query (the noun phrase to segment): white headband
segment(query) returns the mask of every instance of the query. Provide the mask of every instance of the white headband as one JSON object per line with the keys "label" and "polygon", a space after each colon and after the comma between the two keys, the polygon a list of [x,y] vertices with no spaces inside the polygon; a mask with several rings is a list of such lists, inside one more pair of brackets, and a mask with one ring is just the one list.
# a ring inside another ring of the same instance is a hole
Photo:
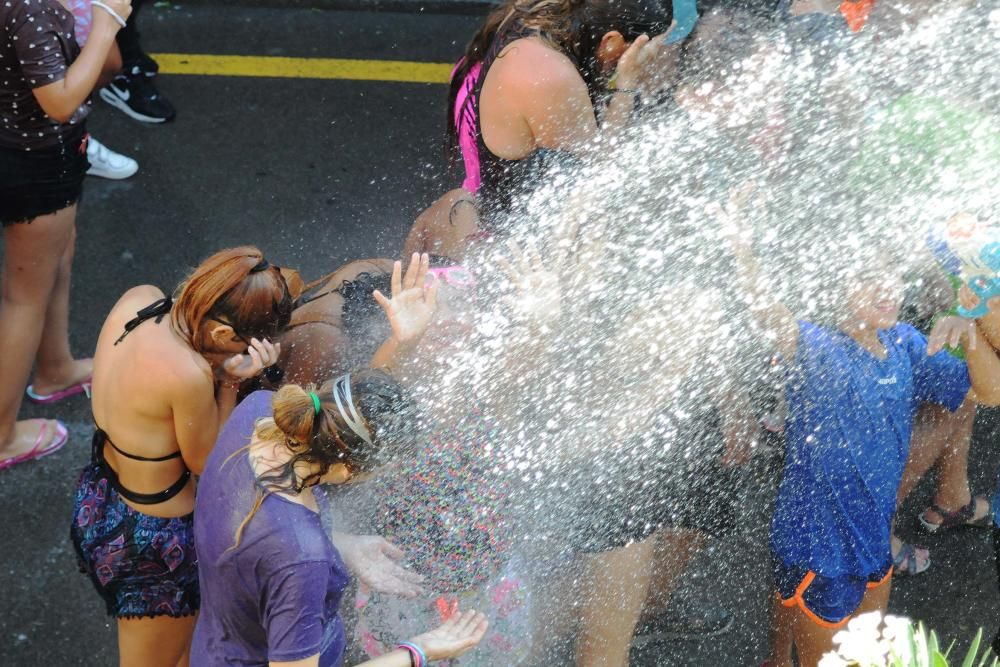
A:
{"label": "white headband", "polygon": [[[369,445],[373,444],[371,434],[357,410],[352,399],[350,380],[350,374],[346,373],[335,381],[333,392],[335,403],[342,419],[352,431]],[[340,395],[343,394],[343,401]]]}

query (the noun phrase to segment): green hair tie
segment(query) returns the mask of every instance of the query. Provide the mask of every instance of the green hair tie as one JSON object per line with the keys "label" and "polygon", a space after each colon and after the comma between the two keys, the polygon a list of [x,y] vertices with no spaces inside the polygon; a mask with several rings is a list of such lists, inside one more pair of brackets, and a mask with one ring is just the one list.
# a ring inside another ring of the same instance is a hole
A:
{"label": "green hair tie", "polygon": [[309,392],[309,396],[311,397],[315,411],[315,415],[319,415],[321,411],[321,406],[320,399],[317,394],[313,392]]}

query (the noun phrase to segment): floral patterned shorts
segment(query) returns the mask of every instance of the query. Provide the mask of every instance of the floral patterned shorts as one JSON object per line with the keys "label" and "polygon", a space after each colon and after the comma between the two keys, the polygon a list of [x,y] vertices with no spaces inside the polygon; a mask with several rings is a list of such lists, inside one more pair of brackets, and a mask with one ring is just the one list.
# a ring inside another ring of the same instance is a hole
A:
{"label": "floral patterned shorts", "polygon": [[106,604],[108,614],[118,618],[132,618],[161,616],[182,617],[196,613],[200,605],[197,563],[193,530],[193,514],[174,518],[153,517],[142,513],[124,503],[110,484],[100,463],[91,463],[82,472],[76,493],[70,536],[76,551],[81,572],[88,574]]}

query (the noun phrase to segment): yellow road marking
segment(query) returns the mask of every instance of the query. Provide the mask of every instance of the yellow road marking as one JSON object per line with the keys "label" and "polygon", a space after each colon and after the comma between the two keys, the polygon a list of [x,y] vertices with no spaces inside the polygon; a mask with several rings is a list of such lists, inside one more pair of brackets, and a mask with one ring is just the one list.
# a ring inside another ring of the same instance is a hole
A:
{"label": "yellow road marking", "polygon": [[160,72],[167,74],[248,77],[331,79],[446,84],[453,66],[445,63],[350,59],[248,56],[161,53],[152,55],[160,66]]}

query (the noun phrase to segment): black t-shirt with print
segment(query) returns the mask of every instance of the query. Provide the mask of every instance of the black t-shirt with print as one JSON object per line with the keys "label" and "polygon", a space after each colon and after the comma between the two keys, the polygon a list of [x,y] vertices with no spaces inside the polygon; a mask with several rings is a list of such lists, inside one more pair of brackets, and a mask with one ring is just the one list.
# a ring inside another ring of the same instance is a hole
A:
{"label": "black t-shirt with print", "polygon": [[63,124],[48,117],[33,95],[32,90],[64,79],[68,68],[79,55],[81,49],[74,38],[74,18],[57,0],[0,0],[0,148],[29,151],[52,148],[60,145],[65,137],[75,135],[90,109],[89,99],[78,109],[68,123]]}

